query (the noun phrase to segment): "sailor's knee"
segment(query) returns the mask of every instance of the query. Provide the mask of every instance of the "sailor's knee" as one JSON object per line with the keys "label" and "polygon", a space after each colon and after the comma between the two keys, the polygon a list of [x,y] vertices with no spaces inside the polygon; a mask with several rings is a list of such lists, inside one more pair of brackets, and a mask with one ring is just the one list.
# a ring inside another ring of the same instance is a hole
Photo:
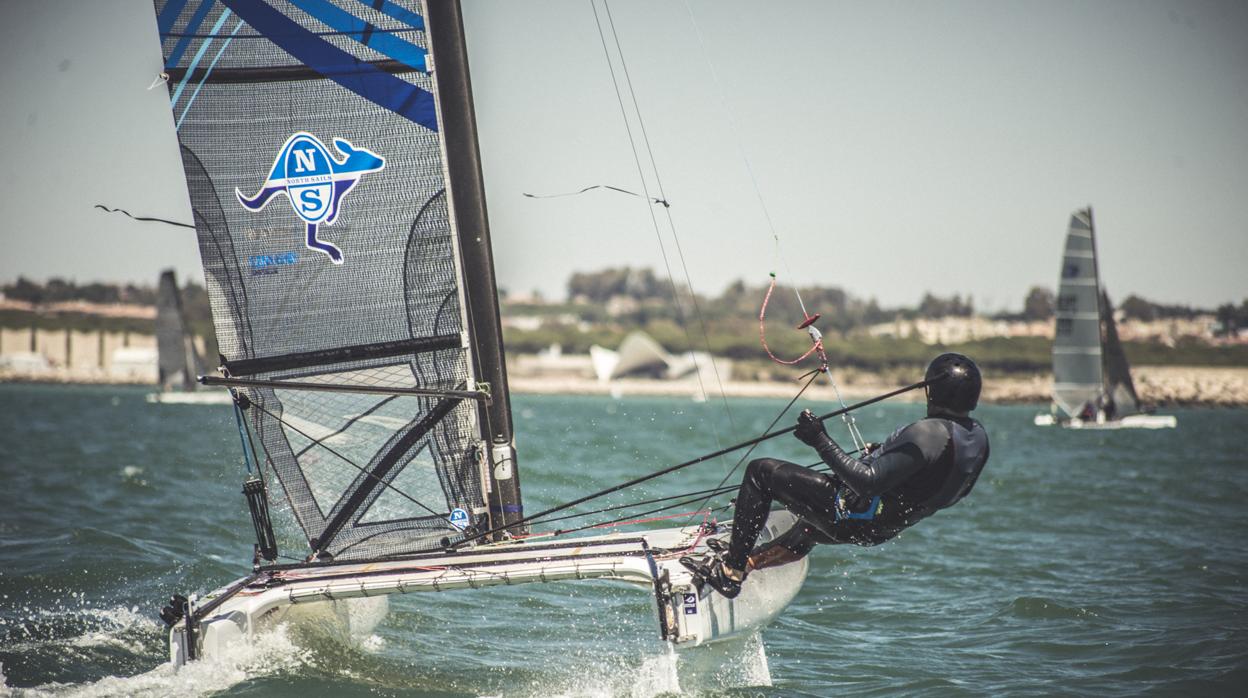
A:
{"label": "sailor's knee", "polygon": [[772,458],[760,458],[752,460],[747,466],[745,477],[746,479],[757,486],[761,489],[769,489],[769,483],[772,481],[775,474],[783,462]]}

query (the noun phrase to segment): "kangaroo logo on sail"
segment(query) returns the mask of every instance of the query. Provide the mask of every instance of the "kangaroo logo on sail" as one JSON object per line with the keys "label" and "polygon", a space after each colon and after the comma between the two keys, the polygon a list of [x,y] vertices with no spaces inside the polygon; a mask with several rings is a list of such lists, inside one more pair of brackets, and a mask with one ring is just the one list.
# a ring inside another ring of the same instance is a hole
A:
{"label": "kangaroo logo on sail", "polygon": [[243,207],[252,212],[260,212],[278,193],[285,193],[296,215],[306,223],[306,247],[326,254],[335,265],[343,262],[343,252],[336,246],[318,238],[318,225],[330,226],[337,220],[344,199],[364,174],[381,171],[385,165],[384,158],[364,148],[357,148],[345,139],[335,138],[332,143],[345,158],[339,162],[317,137],[307,132],[299,132],[290,136],[280,150],[260,191],[250,198],[236,188],[236,196]]}

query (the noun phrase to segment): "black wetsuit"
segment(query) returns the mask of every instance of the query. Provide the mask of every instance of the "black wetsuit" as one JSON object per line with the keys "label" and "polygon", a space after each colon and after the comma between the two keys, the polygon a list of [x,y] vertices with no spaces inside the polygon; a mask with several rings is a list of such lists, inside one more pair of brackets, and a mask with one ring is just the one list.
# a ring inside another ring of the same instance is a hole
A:
{"label": "black wetsuit", "polygon": [[801,556],[807,554],[815,544],[850,543],[867,546],[884,542],[925,517],[955,503],[970,492],[989,456],[988,438],[982,424],[968,417],[931,416],[895,431],[880,447],[861,460],[853,458],[824,434],[815,448],[834,473],[824,474],[793,463],[767,458],[751,461],[737,497],[732,539],[725,562],[735,569],[745,569],[748,556],[767,518],[773,498],[799,517],[799,523],[774,542]]}

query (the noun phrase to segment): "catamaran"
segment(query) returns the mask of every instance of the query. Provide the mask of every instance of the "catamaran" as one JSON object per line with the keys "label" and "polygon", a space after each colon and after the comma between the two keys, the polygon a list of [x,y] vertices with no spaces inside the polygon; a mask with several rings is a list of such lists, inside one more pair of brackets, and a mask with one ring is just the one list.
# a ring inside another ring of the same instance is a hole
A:
{"label": "catamaran", "polygon": [[156,328],[158,360],[158,378],[159,392],[147,394],[147,402],[171,404],[229,404],[232,400],[229,393],[222,389],[206,389],[197,383],[197,376],[201,374],[202,363],[192,335],[188,329],[181,297],[173,270],[166,270],[161,275],[158,286]]}
{"label": "catamaran", "polygon": [[[161,614],[170,627],[170,656],[175,665],[221,652],[308,603],[334,609],[352,598],[597,578],[628,582],[654,597],[660,638],[681,648],[757,631],[793,599],[807,574],[806,561],[758,571],[735,600],[699,589],[677,558],[705,553],[728,529],[707,519],[695,525],[581,537],[529,530],[529,523],[554,509],[527,516],[523,507],[462,18],[455,0],[410,3],[385,0],[154,0],[167,80],[221,356],[220,373],[200,380],[230,389],[248,475],[243,486],[257,538],[252,573],[196,600],[177,595]],[[280,495],[308,545],[292,562],[280,564],[269,499]],[[793,524],[791,514],[773,514],[766,538]]]}
{"label": "catamaran", "polygon": [[1101,288],[1096,252],[1093,210],[1089,207],[1072,213],[1066,238],[1055,310],[1055,334],[1053,346],[1053,386],[1050,413],[1037,415],[1033,421],[1039,426],[1059,425],[1080,429],[1152,428],[1176,427],[1175,416],[1147,414],[1143,412],[1118,335],[1108,294]]}

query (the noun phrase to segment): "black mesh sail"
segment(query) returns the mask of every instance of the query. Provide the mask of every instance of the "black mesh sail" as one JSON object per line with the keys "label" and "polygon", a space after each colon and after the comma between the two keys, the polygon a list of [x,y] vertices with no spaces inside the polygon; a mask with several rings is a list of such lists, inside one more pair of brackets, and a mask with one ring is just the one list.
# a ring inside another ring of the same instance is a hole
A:
{"label": "black mesh sail", "polygon": [[1140,413],[1139,401],[1130,372],[1129,365],[1119,338],[1114,317],[1113,307],[1107,294],[1102,290],[1101,299],[1101,311],[1103,319],[1103,369],[1105,381],[1105,392],[1112,404],[1115,414],[1119,417]]}
{"label": "black mesh sail", "polygon": [[196,378],[200,370],[200,361],[194,346],[192,337],[187,328],[180,293],[177,286],[175,273],[168,269],[160,276],[157,299],[156,334],[157,339],[159,383],[163,391],[194,391],[197,387]]}
{"label": "black mesh sail", "polygon": [[476,391],[478,385],[440,127],[437,84],[431,73],[422,7],[391,0],[155,0],[168,84],[224,369],[234,379],[372,387],[376,393],[333,392],[268,386],[243,389],[253,405],[246,411],[254,440],[278,478],[313,551],[339,558],[365,558],[430,549],[465,525],[488,525],[484,478],[489,450],[477,402],[454,395],[386,394],[387,389],[419,388],[434,391]]}

